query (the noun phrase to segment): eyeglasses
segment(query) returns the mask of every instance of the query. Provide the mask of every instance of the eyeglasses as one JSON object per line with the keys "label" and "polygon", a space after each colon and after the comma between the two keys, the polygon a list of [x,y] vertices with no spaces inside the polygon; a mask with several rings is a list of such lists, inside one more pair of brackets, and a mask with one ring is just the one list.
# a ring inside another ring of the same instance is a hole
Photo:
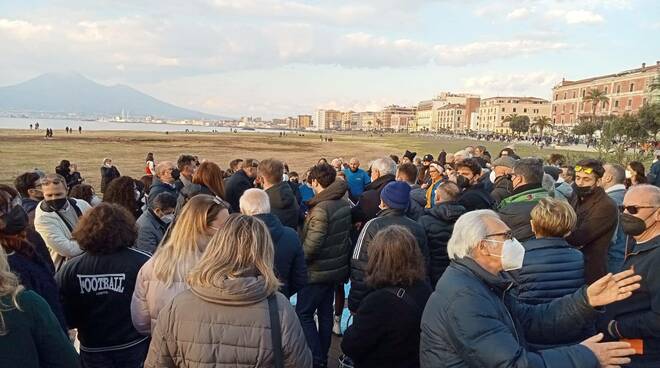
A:
{"label": "eyeglasses", "polygon": [[586,174],[592,174],[593,172],[593,168],[580,166],[581,165],[576,165],[574,169],[576,173],[577,172],[582,172]]}
{"label": "eyeglasses", "polygon": [[619,205],[618,207],[620,212],[622,212],[626,211],[630,214],[633,215],[638,213],[640,208],[659,208],[656,206],[642,206],[628,205],[630,206]]}
{"label": "eyeglasses", "polygon": [[497,233],[489,234],[484,237],[484,239],[497,236],[504,236],[505,238],[505,240],[509,240],[513,239],[513,235],[511,230],[508,231],[499,233]]}

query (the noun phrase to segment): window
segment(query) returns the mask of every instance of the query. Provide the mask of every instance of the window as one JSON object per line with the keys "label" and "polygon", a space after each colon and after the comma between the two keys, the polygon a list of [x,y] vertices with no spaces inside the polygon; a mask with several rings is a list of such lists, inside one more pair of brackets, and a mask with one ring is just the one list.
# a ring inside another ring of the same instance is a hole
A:
{"label": "window", "polygon": [[619,101],[617,100],[615,100],[614,105],[615,108],[618,108],[619,106]]}
{"label": "window", "polygon": [[563,98],[563,99],[567,99],[567,92],[565,92]]}
{"label": "window", "polygon": [[586,91],[584,88],[581,92],[581,96],[584,97],[585,97],[585,93]]}
{"label": "window", "polygon": [[526,113],[527,113],[527,108],[524,108],[523,112]]}
{"label": "window", "polygon": [[609,93],[608,92],[608,87],[605,87],[604,90],[605,94]]}
{"label": "window", "polygon": [[634,88],[634,83],[631,83],[629,87],[629,92],[633,92]]}
{"label": "window", "polygon": [[556,112],[557,111],[557,107],[555,104],[553,107],[553,112]]}
{"label": "window", "polygon": [[505,112],[505,108],[503,106],[501,110],[503,112]]}
{"label": "window", "polygon": [[513,113],[516,113],[517,108],[513,108],[512,112],[513,110]]}
{"label": "window", "polygon": [[631,107],[632,103],[632,99],[628,99],[627,104],[628,107]]}
{"label": "window", "polygon": [[576,91],[573,91],[573,98],[576,98]]}
{"label": "window", "polygon": [[620,93],[621,86],[619,85],[617,85],[616,90],[617,95],[619,93]]}
{"label": "window", "polygon": [[556,94],[555,96],[555,100],[558,100],[559,98],[559,94]]}

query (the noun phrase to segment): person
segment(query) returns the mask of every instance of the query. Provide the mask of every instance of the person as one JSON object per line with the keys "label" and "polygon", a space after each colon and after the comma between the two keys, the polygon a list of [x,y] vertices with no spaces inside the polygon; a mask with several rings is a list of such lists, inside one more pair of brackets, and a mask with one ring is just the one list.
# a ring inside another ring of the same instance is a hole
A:
{"label": "person", "polygon": [[464,214],[467,210],[464,206],[458,203],[460,196],[460,189],[455,183],[447,181],[440,184],[436,190],[435,200],[436,202],[435,206],[426,210],[424,215],[419,218],[418,222],[424,229],[428,242],[430,265],[429,270],[431,285],[434,286],[449,264],[449,259],[447,253],[447,243],[452,233],[454,224],[460,216]]}
{"label": "person", "polygon": [[225,178],[229,177],[239,170],[241,170],[242,169],[243,161],[242,159],[235,159],[231,161],[230,160],[229,167],[225,173]]}
{"label": "person", "polygon": [[493,182],[493,188],[490,193],[495,205],[499,205],[500,202],[511,195],[513,191],[513,185],[511,178],[516,161],[516,160],[508,156],[503,156],[493,161],[492,166],[492,170],[489,175],[489,179]]}
{"label": "person", "polygon": [[[600,186],[604,189],[606,193],[614,202],[618,206],[622,205],[626,191],[625,182],[625,170],[623,166],[616,164],[603,164],[604,174]],[[607,268],[608,272],[616,273],[622,270],[626,247],[626,236],[623,231],[621,222],[617,217],[617,226],[608,248],[607,263]]]}
{"label": "person", "polygon": [[181,186],[185,188],[192,184],[193,177],[199,165],[199,163],[196,157],[191,155],[183,154],[178,157],[177,162],[177,167],[180,173],[180,178],[178,179],[181,183]]}
{"label": "person", "polygon": [[196,170],[192,177],[192,181],[181,189],[178,197],[176,206],[175,217],[180,213],[183,207],[189,199],[199,194],[205,194],[215,196],[223,200],[226,198],[222,171],[216,163],[209,161],[204,161]]}
{"label": "person", "polygon": [[416,152],[412,152],[408,150],[406,150],[403,155],[401,159],[401,165],[408,163],[413,164],[416,154]]}
{"label": "person", "polygon": [[444,178],[443,174],[444,170],[439,164],[435,163],[430,163],[428,170],[430,181],[428,186],[426,190],[426,203],[425,208],[428,209],[433,207],[436,203],[435,196],[436,191],[439,185],[440,185]]}
{"label": "person", "polygon": [[138,235],[135,244],[136,248],[151,254],[154,254],[164,235],[170,225],[174,219],[174,213],[177,202],[175,196],[167,192],[162,192],[155,197],[152,203],[153,207],[149,208],[137,219],[136,223],[138,227]]}
{"label": "person", "polygon": [[137,368],[142,366],[149,344],[148,337],[141,336],[132,325],[130,315],[130,303],[138,271],[149,258],[149,254],[132,248],[137,236],[137,230],[131,214],[120,205],[103,203],[84,214],[72,235],[85,253],[68,261],[56,275],[68,327],[77,329],[82,364],[86,368],[100,367]]}
{"label": "person", "polygon": [[531,219],[531,211],[536,205],[540,199],[548,197],[550,193],[542,187],[542,182],[544,175],[542,160],[535,158],[525,158],[518,160],[514,166],[511,177],[514,190],[510,196],[503,199],[498,206],[498,212],[501,218],[512,230],[514,237],[523,242],[533,237],[530,221]]}
{"label": "person", "polygon": [[408,209],[406,212],[407,216],[416,221],[424,214],[424,210],[426,203],[426,194],[425,190],[421,188],[421,186],[416,183],[417,173],[417,168],[411,163],[402,163],[397,169],[396,176],[396,180],[407,183],[411,187],[410,196],[410,204]]}
{"label": "person", "polygon": [[641,162],[637,161],[631,161],[626,168],[625,174],[626,178],[626,183],[628,188],[634,185],[642,184],[646,184],[647,180],[645,174],[645,170],[644,166]]}
{"label": "person", "polygon": [[178,197],[180,189],[176,184],[180,177],[179,169],[175,167],[171,161],[163,161],[156,166],[155,171],[155,177],[149,191],[148,206],[151,207],[153,199],[161,192],[168,192]]}
{"label": "person", "polygon": [[375,160],[371,166],[371,183],[365,188],[356,205],[352,210],[353,222],[359,224],[363,224],[376,217],[379,211],[380,197],[380,193],[385,186],[391,182],[395,181],[396,165],[390,158],[381,158]]}
{"label": "person", "polygon": [[660,149],[656,149],[653,154],[654,158],[653,162],[650,168],[648,173],[647,178],[648,183],[656,186],[660,186]]}
{"label": "person", "polygon": [[66,182],[67,188],[71,188],[74,186],[83,182],[81,175],[77,170],[77,164],[71,164],[69,160],[61,160],[60,164],[55,168],[55,172],[64,178]]}
{"label": "person", "polygon": [[103,197],[103,202],[116,204],[122,206],[132,215],[135,220],[142,215],[141,204],[139,201],[140,197],[140,193],[136,186],[135,182],[131,177],[123,176],[112,181],[107,187]]}
{"label": "person", "polygon": [[607,273],[607,257],[609,245],[617,226],[618,218],[617,208],[613,200],[608,197],[603,188],[598,186],[604,173],[604,169],[600,161],[592,159],[583,159],[575,165],[575,189],[577,196],[577,201],[574,206],[578,217],[575,229],[566,239],[572,245],[580,249],[584,255],[585,265],[585,281],[590,284]]}
{"label": "person", "polygon": [[563,181],[561,177],[561,169],[555,166],[548,165],[543,166],[543,170],[546,175],[544,175],[544,180],[546,180],[546,184],[542,183],[542,186],[548,190],[548,193],[553,193],[554,198],[561,199],[569,202],[570,203],[574,203],[576,199],[576,195],[573,190],[573,187],[569,184]]}
{"label": "person", "polygon": [[405,227],[394,225],[381,229],[373,239],[366,273],[368,285],[374,289],[362,302],[355,315],[353,323],[345,332],[341,345],[342,351],[353,360],[356,368],[383,367],[399,368],[419,367],[419,351],[420,325],[423,309],[432,291],[426,280],[426,273],[423,257],[411,232]]}
{"label": "person", "polygon": [[225,184],[225,189],[226,199],[229,203],[231,207],[230,212],[240,212],[240,207],[239,202],[240,198],[246,190],[254,187],[254,182],[257,175],[257,169],[259,165],[258,161],[254,159],[246,159],[243,163],[242,167],[238,170],[230,177],[227,180]]}
{"label": "person", "polygon": [[295,230],[298,228],[299,212],[299,204],[291,187],[287,182],[283,181],[283,171],[284,169],[283,162],[275,159],[267,159],[260,162],[257,169],[258,176],[265,192],[268,196],[270,201],[270,210],[279,220],[281,224]]}
{"label": "person", "polygon": [[33,226],[36,209],[38,205],[43,199],[43,194],[40,182],[42,176],[36,172],[25,172],[17,177],[15,180],[14,185],[21,197],[21,205],[28,215],[31,227]]}
{"label": "person", "polygon": [[575,178],[575,171],[573,166],[562,166],[561,168],[562,172],[561,172],[560,176],[564,182],[570,185],[574,184]]}
{"label": "person", "polygon": [[113,165],[111,158],[104,158],[102,165],[100,169],[101,175],[101,193],[105,193],[105,191],[110,182],[117,178],[119,178],[121,175],[117,167]]}
{"label": "person", "polygon": [[88,184],[78,184],[71,188],[69,192],[69,197],[82,200],[89,204],[90,206],[95,207],[103,201],[95,194],[93,187]]}
{"label": "person", "polygon": [[429,252],[426,235],[423,226],[405,216],[405,212],[409,205],[410,197],[410,186],[406,183],[394,181],[386,185],[381,192],[381,202],[379,206],[381,210],[375,218],[369,221],[363,226],[356,243],[351,259],[351,268],[350,275],[351,287],[348,298],[348,307],[351,312],[355,313],[364,297],[371,291],[366,282],[366,271],[369,258],[369,249],[373,239],[380,230],[388,226],[399,225],[409,229],[414,236],[424,258],[424,263],[428,271],[429,257]]}
{"label": "person", "polygon": [[82,215],[92,207],[83,200],[67,197],[68,188],[65,179],[57,174],[48,174],[40,182],[44,198],[36,209],[34,223],[35,229],[41,236],[48,248],[56,270],[60,268],[67,259],[77,256],[83,253],[76,240],[72,237],[72,233]]}
{"label": "person", "polygon": [[456,173],[457,171],[456,183],[462,190],[461,196],[458,202],[464,206],[469,211],[477,209],[489,209],[493,207],[493,200],[490,195],[490,187],[486,184],[488,177],[482,178],[482,169],[478,162],[471,158],[466,158],[456,163]]}
{"label": "person", "polygon": [[[308,284],[298,291],[296,310],[306,338],[312,352],[315,367],[327,366],[327,357],[331,342],[333,323],[333,297],[336,286],[348,280],[350,243],[349,236],[351,229],[351,212],[350,203],[343,198],[349,188],[344,180],[336,180],[336,170],[326,163],[311,167],[308,178],[316,195],[307,202],[309,211],[304,223],[301,237],[308,274]],[[316,313],[318,320],[318,328],[314,318]]]}
{"label": "person", "polygon": [[275,253],[274,258],[275,273],[278,277],[281,283],[279,291],[288,298],[289,298],[307,284],[307,271],[303,249],[297,234],[295,230],[282,224],[276,215],[271,213],[270,200],[267,193],[262,189],[252,188],[245,191],[239,202],[240,208],[242,214],[255,217],[264,222],[268,229],[272,239]]}
{"label": "person", "polygon": [[418,169],[418,176],[417,183],[426,189],[426,185],[430,179],[429,173],[428,172],[430,165],[434,160],[433,155],[429,154],[426,154],[421,161],[421,165]]}
{"label": "person", "polygon": [[[168,367],[250,366],[255,367],[275,367],[276,349],[281,351],[282,366],[289,368],[312,368],[312,357],[299,322],[288,299],[278,292],[279,282],[273,271],[273,245],[265,225],[254,217],[235,214],[226,219],[225,230],[218,232],[211,240],[197,265],[192,269],[187,279],[191,289],[183,291],[164,307],[159,316],[144,368]],[[281,334],[281,347],[276,346],[271,338],[273,325],[269,315],[277,315],[281,331],[272,332]]]}
{"label": "person", "polygon": [[342,171],[343,169],[343,160],[340,158],[336,158],[331,161],[331,166],[338,172]]}
{"label": "person", "polygon": [[361,169],[359,160],[354,157],[349,160],[349,168],[343,170],[345,175],[349,190],[349,195],[352,202],[357,202],[367,186],[371,183],[371,179],[365,170]]}
{"label": "person", "polygon": [[553,339],[570,339],[579,335],[584,327],[592,324],[599,312],[597,308],[628,297],[639,288],[640,277],[631,271],[606,276],[574,293],[547,303],[531,305],[520,302],[508,292],[513,284],[500,276],[501,271],[511,271],[522,267],[525,249],[511,234],[507,226],[493,210],[476,210],[465,214],[458,219],[447,248],[451,262],[428,301],[422,316],[420,346],[420,367],[425,368],[451,366],[488,368],[514,366],[578,368],[621,365],[630,362],[628,356],[634,353],[628,342],[601,342],[603,334],[596,335],[579,344],[544,350],[531,350],[527,342],[530,337],[553,342]]}
{"label": "person", "polygon": [[650,185],[638,185],[629,189],[624,198],[621,217],[623,231],[634,239],[634,243],[629,250],[622,269],[632,269],[642,277],[641,288],[631,298],[617,302],[607,307],[604,314],[599,323],[600,331],[615,340],[624,339],[635,340],[639,349],[638,354],[631,357],[632,362],[626,367],[637,368],[645,368],[656,367],[660,366],[660,322],[656,316],[660,313],[660,305],[657,301],[660,297],[660,279],[657,273],[660,257],[660,188]]}
{"label": "person", "polygon": [[163,241],[163,244],[159,246],[151,259],[145,263],[138,273],[134,291],[131,301],[131,319],[136,330],[143,335],[151,334],[160,311],[166,305],[180,292],[187,289],[186,278],[193,267],[197,264],[212,236],[222,228],[229,214],[225,203],[209,195],[199,195],[192,198],[184,207],[178,219],[172,226],[170,237]]}
{"label": "person", "polygon": [[17,277],[10,269],[4,249],[0,248],[0,311],[0,366],[5,367],[38,368],[44,367],[59,368],[73,368],[80,367],[79,357],[69,339],[62,330],[57,319],[46,302],[36,293],[21,286]]}
{"label": "person", "polygon": [[149,152],[146,157],[145,160],[145,174],[146,176],[150,176],[152,177],[156,175],[154,155],[152,152]]}

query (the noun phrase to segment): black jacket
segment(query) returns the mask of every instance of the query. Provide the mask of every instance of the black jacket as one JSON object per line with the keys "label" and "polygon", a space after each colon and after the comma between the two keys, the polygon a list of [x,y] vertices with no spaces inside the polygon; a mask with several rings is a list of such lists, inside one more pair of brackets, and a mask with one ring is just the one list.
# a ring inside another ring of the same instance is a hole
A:
{"label": "black jacket", "polygon": [[366,283],[366,272],[368,261],[368,250],[371,242],[380,229],[393,225],[399,225],[405,227],[410,230],[415,237],[418,245],[424,258],[428,272],[429,258],[429,252],[426,235],[422,226],[405,215],[404,211],[395,209],[386,209],[379,212],[377,217],[367,222],[362,229],[358,238],[351,260],[351,270],[350,274],[351,286],[348,298],[348,307],[350,311],[356,312],[363,298],[373,290]]}
{"label": "black jacket", "polygon": [[494,186],[490,194],[495,204],[499,204],[501,200],[511,195],[513,191],[513,185],[509,175],[501,175],[495,179]]}
{"label": "black jacket", "polygon": [[408,209],[406,213],[408,217],[416,221],[425,214],[426,198],[426,190],[422,189],[419,185],[415,184],[416,185],[411,186],[410,199],[410,204]]}
{"label": "black jacket", "polygon": [[452,234],[454,224],[460,216],[467,212],[466,208],[456,202],[445,202],[437,205],[425,211],[425,215],[421,216],[418,221],[424,229],[427,237],[430,257],[430,271],[431,285],[434,287],[438,280],[444,272],[450,261],[447,252],[447,243]]}
{"label": "black jacket", "polygon": [[214,196],[216,195],[207,187],[204,185],[191,183],[187,186],[184,186],[180,191],[177,199],[177,203],[175,209],[175,216],[178,216],[187,202],[196,195],[203,194]]}
{"label": "black jacket", "polygon": [[419,353],[420,323],[424,307],[432,291],[431,287],[425,281],[419,281],[411,286],[404,288],[392,287],[377,289],[365,297],[357,311],[352,324],[345,333],[341,345],[342,351],[353,360],[356,368],[379,368],[383,367],[398,368],[414,368],[419,367]]}
{"label": "black jacket", "polygon": [[67,322],[70,328],[77,328],[81,351],[92,352],[102,352],[123,349],[134,346],[149,338],[137,333],[132,323],[130,306],[138,271],[149,258],[148,254],[133,248],[122,248],[114,253],[105,255],[95,255],[88,252],[69,260],[55,276],[58,284]]}
{"label": "black jacket", "polygon": [[240,198],[247,189],[253,188],[254,180],[248,177],[244,170],[239,170],[226,180],[225,185],[225,194],[227,202],[232,206],[230,212],[235,213],[240,212],[240,208],[239,203]]}
{"label": "black jacket", "polygon": [[120,177],[121,175],[117,168],[114,165],[109,168],[105,166],[100,167],[101,177],[101,192],[103,193],[111,181],[115,179]]}
{"label": "black jacket", "polygon": [[299,204],[294,193],[291,188],[288,182],[281,182],[265,190],[270,200],[271,213],[278,217],[281,223],[286,226],[296,230],[298,226],[299,212]]}
{"label": "black jacket", "polygon": [[538,351],[529,350],[527,337],[548,340],[576,337],[584,326],[593,322],[598,312],[587,304],[585,288],[550,303],[531,305],[518,302],[508,291],[512,284],[503,278],[491,274],[469,258],[454,260],[440,279],[426,306],[421,323],[420,360],[422,368],[449,367],[532,367],[595,368],[600,366],[594,354],[586,346],[576,345]]}
{"label": "black jacket", "polygon": [[487,180],[481,180],[463,191],[458,202],[462,205],[469,211],[481,209],[492,209],[494,206],[494,202],[490,195],[490,189]]}
{"label": "black jacket", "polygon": [[274,266],[276,274],[282,283],[280,290],[281,293],[288,297],[294,294],[307,284],[307,271],[303,249],[297,234],[293,229],[284,226],[274,214],[261,214],[255,216],[264,222],[268,228],[274,245]]}
{"label": "black jacket", "polygon": [[387,174],[380,177],[368,185],[360,197],[358,203],[352,210],[353,222],[363,224],[372,219],[375,218],[380,210],[379,206],[380,204],[380,195],[383,188],[389,183],[395,180],[395,176],[391,174]]}

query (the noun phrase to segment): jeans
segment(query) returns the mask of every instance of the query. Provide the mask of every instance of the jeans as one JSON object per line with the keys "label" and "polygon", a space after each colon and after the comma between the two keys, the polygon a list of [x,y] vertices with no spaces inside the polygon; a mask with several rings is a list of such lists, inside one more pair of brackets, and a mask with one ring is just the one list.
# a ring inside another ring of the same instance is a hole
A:
{"label": "jeans", "polygon": [[[299,318],[308,344],[313,354],[314,367],[323,367],[327,366],[327,359],[328,353],[331,343],[331,339],[333,320],[333,301],[335,285],[331,284],[309,284],[297,292],[297,297],[296,312]],[[314,319],[315,311],[318,319],[318,331]]]}
{"label": "jeans", "polygon": [[150,340],[148,339],[132,347],[120,350],[101,352],[94,352],[94,353],[82,351],[80,352],[80,356],[83,368],[142,368],[147,355],[150,342]]}

